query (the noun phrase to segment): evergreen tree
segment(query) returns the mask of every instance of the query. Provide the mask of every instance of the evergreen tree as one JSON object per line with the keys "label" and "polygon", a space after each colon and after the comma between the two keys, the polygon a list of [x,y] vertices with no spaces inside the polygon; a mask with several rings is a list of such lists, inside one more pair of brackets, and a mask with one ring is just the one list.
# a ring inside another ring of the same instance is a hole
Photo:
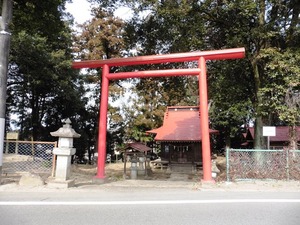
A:
{"label": "evergreen tree", "polygon": [[81,84],[80,85],[77,71],[72,70],[71,65],[72,58],[71,51],[72,39],[68,21],[63,20],[64,12],[63,13],[65,1],[51,1],[43,2],[33,0],[29,1],[19,1],[15,2],[12,24],[12,30],[13,34],[12,39],[8,85],[8,115],[13,114],[19,116],[15,123],[20,130],[20,139],[49,140],[51,131],[58,129],[61,125],[61,119],[69,117],[75,119],[79,112],[84,106]]}
{"label": "evergreen tree", "polygon": [[[76,33],[74,38],[75,42],[73,48],[75,54],[77,59],[87,60],[108,59],[114,57],[121,57],[125,50],[123,37],[124,33],[124,24],[121,19],[114,17],[113,13],[108,10],[100,8],[94,8],[92,11],[93,18],[83,24],[79,25],[79,32]],[[94,139],[94,144],[97,144],[99,112],[101,87],[101,68],[99,69],[88,69],[85,74],[81,74],[86,84],[89,95],[89,104],[88,108],[93,122],[92,126],[94,131],[89,134]],[[109,105],[109,129],[107,137],[108,137],[107,152],[113,152],[115,145],[121,144],[123,129],[124,131],[124,126],[122,123],[122,118],[120,114],[120,107]],[[124,94],[123,81],[111,81],[109,89],[110,91],[110,99],[115,102],[118,98]],[[114,72],[117,68],[112,67],[110,72]]]}

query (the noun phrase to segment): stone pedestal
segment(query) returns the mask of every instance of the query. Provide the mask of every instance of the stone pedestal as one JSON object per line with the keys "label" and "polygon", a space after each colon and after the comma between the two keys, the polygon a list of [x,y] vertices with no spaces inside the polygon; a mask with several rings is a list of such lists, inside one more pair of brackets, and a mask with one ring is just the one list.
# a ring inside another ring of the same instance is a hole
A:
{"label": "stone pedestal", "polygon": [[145,175],[145,166],[144,168],[145,161],[145,157],[139,157],[138,160],[139,160],[138,175]]}
{"label": "stone pedestal", "polygon": [[152,173],[152,172],[150,164],[150,157],[146,157],[146,167],[145,172],[146,170],[145,176],[147,177],[153,174]]}
{"label": "stone pedestal", "polygon": [[72,187],[75,185],[75,181],[73,180],[60,181],[55,179],[50,179],[48,182],[47,187],[51,188],[60,189],[64,189]]}
{"label": "stone pedestal", "polygon": [[76,149],[74,148],[54,148],[53,153],[53,154],[57,155],[56,166],[55,176],[56,180],[61,181],[65,181],[69,180],[70,176],[70,173],[71,157],[76,153]]}
{"label": "stone pedestal", "polygon": [[135,156],[133,158],[132,156],[131,163],[131,179],[137,179],[138,171],[137,164],[137,160]]}
{"label": "stone pedestal", "polygon": [[73,138],[78,138],[81,136],[75,132],[71,127],[71,122],[68,118],[65,122],[65,125],[61,128],[55,132],[51,132],[51,135],[59,137],[58,143],[58,147],[53,149],[53,154],[57,156],[56,162],[56,166],[55,175],[54,179],[48,182],[48,186],[50,187],[61,188],[66,188],[70,187],[74,185],[74,180],[70,180],[71,168],[71,157],[76,153],[76,149],[74,148],[73,147]]}

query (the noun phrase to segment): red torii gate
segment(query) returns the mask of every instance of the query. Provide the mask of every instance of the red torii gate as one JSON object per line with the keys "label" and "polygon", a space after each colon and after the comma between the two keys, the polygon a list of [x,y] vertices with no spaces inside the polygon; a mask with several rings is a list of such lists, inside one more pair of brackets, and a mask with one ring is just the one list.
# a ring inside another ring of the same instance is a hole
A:
{"label": "red torii gate", "polygon": [[[243,58],[245,55],[245,48],[235,48],[233,49],[229,49],[209,51],[200,51],[194,52],[159,55],[143,56],[123,58],[116,58],[104,60],[92,60],[73,62],[72,67],[77,69],[82,68],[96,68],[103,67],[102,74],[101,99],[100,110],[98,144],[98,166],[96,178],[101,179],[105,178],[106,139],[107,125],[107,118],[109,86],[109,80],[118,79],[135,78],[158,77],[172,76],[195,75],[199,75],[199,87],[200,107],[201,123],[202,145],[203,175],[203,182],[213,182],[211,171],[211,155],[209,135],[208,109],[207,90],[206,60],[213,60],[232,59]],[[198,68],[186,69],[158,70],[142,71],[126,72],[110,73],[109,70],[111,66],[125,66],[147,64],[156,64],[172,62],[177,62],[198,61]]]}

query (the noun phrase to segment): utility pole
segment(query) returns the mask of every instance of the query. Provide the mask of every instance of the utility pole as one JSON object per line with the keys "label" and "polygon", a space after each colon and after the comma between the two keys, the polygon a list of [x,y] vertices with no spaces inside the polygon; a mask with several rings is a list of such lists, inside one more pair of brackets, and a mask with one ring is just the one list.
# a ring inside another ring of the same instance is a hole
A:
{"label": "utility pole", "polygon": [[12,0],[4,0],[0,2],[2,2],[2,12],[0,18],[0,183],[1,185],[2,175],[3,152],[4,143],[5,127],[5,121],[6,101],[7,82],[8,64],[8,60],[10,45],[11,34],[9,31],[9,25],[11,21],[12,17]]}

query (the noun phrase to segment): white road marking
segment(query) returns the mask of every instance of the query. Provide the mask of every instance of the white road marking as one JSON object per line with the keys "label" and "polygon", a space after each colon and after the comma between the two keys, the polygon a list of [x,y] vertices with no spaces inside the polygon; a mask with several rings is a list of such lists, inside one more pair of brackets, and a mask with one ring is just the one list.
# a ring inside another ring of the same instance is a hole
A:
{"label": "white road marking", "polygon": [[142,201],[79,201],[69,201],[71,202],[65,201],[52,201],[54,202],[48,201],[4,201],[0,202],[0,206],[64,206],[62,205],[70,206],[75,205],[73,206],[80,205],[148,205],[177,204],[222,204],[245,203],[300,203],[300,199],[221,199],[219,200],[164,200]]}

